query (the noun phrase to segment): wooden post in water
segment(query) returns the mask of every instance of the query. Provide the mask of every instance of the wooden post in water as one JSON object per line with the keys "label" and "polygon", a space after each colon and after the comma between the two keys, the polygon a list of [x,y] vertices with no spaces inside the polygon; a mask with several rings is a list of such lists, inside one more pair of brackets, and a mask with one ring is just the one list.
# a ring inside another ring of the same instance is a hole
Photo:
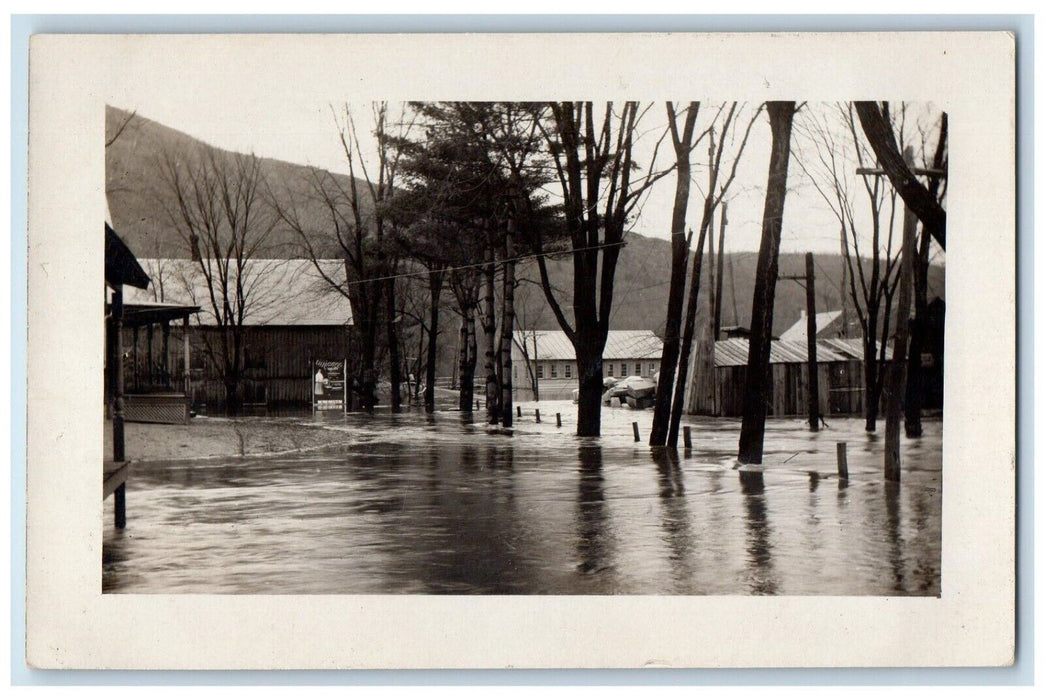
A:
{"label": "wooden post in water", "polygon": [[558,428],[562,427],[561,415],[560,413],[556,413],[556,424]]}
{"label": "wooden post in water", "polygon": [[847,444],[844,442],[838,442],[836,445],[836,450],[838,477],[841,480],[848,480],[847,448]]}
{"label": "wooden post in water", "polygon": [[522,418],[522,410],[521,405],[516,407],[516,414],[518,418]]}
{"label": "wooden post in water", "polygon": [[639,429],[637,421],[632,423],[634,438],[635,443],[640,441]]}
{"label": "wooden post in water", "polygon": [[683,437],[684,445],[685,449],[691,449],[692,447],[691,430],[690,426],[683,426]]}
{"label": "wooden post in water", "polygon": [[[914,253],[914,243],[918,217],[905,205],[903,223],[903,241],[901,254],[900,275],[895,338],[891,363],[888,367],[887,384],[886,445],[884,461],[884,476],[887,481],[899,482],[901,477],[900,432],[906,383],[906,360],[908,352],[909,321]],[[907,147],[903,153],[909,165],[913,159],[913,148]]]}
{"label": "wooden post in water", "polygon": [[540,423],[541,421],[539,408],[535,408],[535,419],[536,423]]}
{"label": "wooden post in water", "polygon": [[815,295],[814,261],[812,252],[808,252],[805,256],[806,278],[807,336],[807,369],[808,373],[807,394],[809,429],[813,432],[818,432],[820,419],[818,376],[817,345],[817,333]]}

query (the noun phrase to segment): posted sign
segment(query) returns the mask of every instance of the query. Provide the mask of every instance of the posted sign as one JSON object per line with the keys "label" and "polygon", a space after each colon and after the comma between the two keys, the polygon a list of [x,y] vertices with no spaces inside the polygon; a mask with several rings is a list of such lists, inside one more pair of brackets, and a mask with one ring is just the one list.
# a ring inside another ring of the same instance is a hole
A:
{"label": "posted sign", "polygon": [[315,360],[312,367],[312,383],[313,411],[338,411],[345,412],[347,408],[346,360],[327,361]]}

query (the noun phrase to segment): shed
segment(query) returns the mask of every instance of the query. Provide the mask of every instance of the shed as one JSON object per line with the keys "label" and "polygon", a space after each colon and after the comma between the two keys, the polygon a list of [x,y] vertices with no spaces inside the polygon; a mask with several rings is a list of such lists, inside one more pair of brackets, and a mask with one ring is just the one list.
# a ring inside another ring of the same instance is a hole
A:
{"label": "shed", "polygon": [[[849,415],[862,413],[864,386],[862,369],[863,349],[860,339],[835,339],[817,340],[817,353],[819,400],[823,415]],[[808,353],[806,341],[772,340],[770,347],[770,374],[769,393],[766,397],[770,416],[804,415],[807,407],[808,375]],[[735,417],[743,414],[743,398],[747,372],[748,342],[747,338],[732,338],[715,342],[715,415]],[[891,359],[891,350],[886,348],[887,361]]]}

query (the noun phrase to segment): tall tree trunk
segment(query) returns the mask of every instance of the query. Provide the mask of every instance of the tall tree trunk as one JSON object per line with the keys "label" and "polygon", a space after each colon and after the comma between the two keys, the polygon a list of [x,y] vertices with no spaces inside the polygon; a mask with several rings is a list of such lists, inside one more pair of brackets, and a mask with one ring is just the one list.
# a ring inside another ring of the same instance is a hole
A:
{"label": "tall tree trunk", "polygon": [[389,350],[390,381],[391,387],[391,408],[393,413],[401,412],[401,364],[397,331],[397,317],[395,283],[394,279],[387,280],[386,309],[386,334]]}
{"label": "tall tree trunk", "polygon": [[435,406],[435,393],[438,327],[439,317],[439,302],[442,288],[443,270],[433,269],[429,275],[430,309],[429,334],[426,369],[426,382],[424,396],[426,413],[433,413]]}
{"label": "tall tree trunk", "polygon": [[[668,446],[677,447],[678,428],[685,403],[686,385],[689,378],[689,365],[695,331],[705,245],[707,226],[702,225],[698,238],[697,249],[694,254],[689,294],[687,304],[685,322],[676,378],[667,439]],[[706,202],[705,209],[709,206],[711,202]]]}
{"label": "tall tree trunk", "polygon": [[605,346],[606,332],[598,328],[578,330],[575,348],[578,370],[578,436],[599,436],[601,432],[601,401],[603,390],[603,360],[602,356]]}
{"label": "tall tree trunk", "polygon": [[721,326],[721,317],[724,271],[724,239],[727,222],[727,202],[722,202],[720,215],[717,257],[717,274],[715,278],[713,321],[713,341],[720,340]]}
{"label": "tall tree trunk", "polygon": [[708,190],[705,197],[697,247],[693,263],[693,271],[686,311],[686,316],[670,418],[667,440],[668,447],[676,447],[679,427],[685,403],[690,360],[700,293],[701,275],[705,244],[708,231],[713,231],[714,192],[717,175],[716,169],[714,133],[712,129],[709,140],[708,159]]}
{"label": "tall tree trunk", "polygon": [[790,152],[790,136],[795,107],[795,102],[768,102],[767,107],[772,135],[772,142],[760,246],[752,305],[752,318],[744,398],[743,418],[738,449],[738,462],[749,464],[762,464],[766,411],[765,397],[769,380],[769,360],[779,252]]}
{"label": "tall tree trunk", "polygon": [[507,428],[512,426],[513,420],[512,392],[513,388],[512,367],[512,350],[515,314],[514,308],[515,264],[512,260],[514,219],[509,219],[505,242],[505,250],[504,275],[502,297],[501,373],[501,399],[499,408],[503,426]]}
{"label": "tall tree trunk", "polygon": [[468,327],[468,361],[466,377],[468,384],[467,392],[469,403],[469,411],[474,400],[474,384],[478,358],[478,354],[476,321],[477,301],[475,301],[469,306]]}
{"label": "tall tree trunk", "polygon": [[485,314],[484,325],[486,385],[485,390],[487,421],[491,424],[495,424],[500,421],[496,408],[498,402],[495,347],[495,338],[496,324],[494,304],[494,280],[495,274],[493,245],[487,247],[484,286],[484,310]]}
{"label": "tall tree trunk", "polygon": [[472,385],[472,378],[468,374],[469,360],[469,318],[472,312],[470,308],[466,306],[462,310],[461,325],[459,335],[459,364],[458,368],[459,378],[459,410],[466,412],[471,412],[473,408]]}
{"label": "tall tree trunk", "polygon": [[[690,189],[691,171],[690,152],[692,148],[692,134],[697,112],[696,103],[690,103],[682,137],[674,133],[677,175],[671,226],[672,261],[662,354],[649,445],[654,446],[664,445],[667,437],[675,375],[679,355],[682,308],[686,282],[686,266],[689,252],[685,234],[686,219]],[[669,119],[674,119],[674,114],[669,105]]]}

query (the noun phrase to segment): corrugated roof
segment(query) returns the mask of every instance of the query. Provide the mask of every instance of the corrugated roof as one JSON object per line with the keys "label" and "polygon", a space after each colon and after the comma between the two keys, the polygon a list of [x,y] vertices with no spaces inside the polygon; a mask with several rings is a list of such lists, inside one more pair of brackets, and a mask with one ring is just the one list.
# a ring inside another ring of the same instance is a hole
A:
{"label": "corrugated roof", "polygon": [[[840,338],[818,339],[818,348],[826,346],[835,352],[846,356],[852,359],[863,360],[864,354],[863,341],[859,339],[848,338],[844,339]],[[886,360],[892,360],[892,347],[886,344]],[[878,350],[875,352],[880,352],[881,346],[880,341],[877,345]]]}
{"label": "corrugated roof", "polygon": [[[781,334],[780,341],[790,341],[805,342],[807,338],[807,321],[804,314],[796,323]],[[818,337],[825,329],[841,315],[841,310],[836,310],[817,313],[815,318]]]}
{"label": "corrugated roof", "polygon": [[[715,367],[743,366],[747,364],[748,356],[748,338],[732,338],[715,342]],[[790,342],[782,340],[771,341],[770,350],[770,364],[789,363],[807,363],[808,353],[806,342]],[[822,341],[817,341],[817,362],[836,362],[851,359]]]}
{"label": "corrugated roof", "polygon": [[[650,330],[618,330],[608,332],[606,346],[603,355],[603,360],[648,359],[660,359],[662,352],[662,341]],[[525,342],[528,354],[531,359],[546,360],[575,360],[574,349],[564,331],[515,331],[515,340],[518,345]],[[536,353],[533,351],[536,339]]]}
{"label": "corrugated roof", "polygon": [[[310,260],[283,260],[255,259],[248,262],[242,280],[249,293],[244,325],[323,326],[349,325],[352,321],[352,310],[348,299],[332,289],[329,283],[319,274]],[[208,287],[199,262],[183,259],[142,259],[141,264],[153,280],[148,290],[135,290],[125,297],[125,303],[141,304],[161,301],[167,303],[200,306],[200,323],[207,325],[216,324]],[[340,284],[345,280],[344,262],[336,259],[317,261],[326,275]]]}

